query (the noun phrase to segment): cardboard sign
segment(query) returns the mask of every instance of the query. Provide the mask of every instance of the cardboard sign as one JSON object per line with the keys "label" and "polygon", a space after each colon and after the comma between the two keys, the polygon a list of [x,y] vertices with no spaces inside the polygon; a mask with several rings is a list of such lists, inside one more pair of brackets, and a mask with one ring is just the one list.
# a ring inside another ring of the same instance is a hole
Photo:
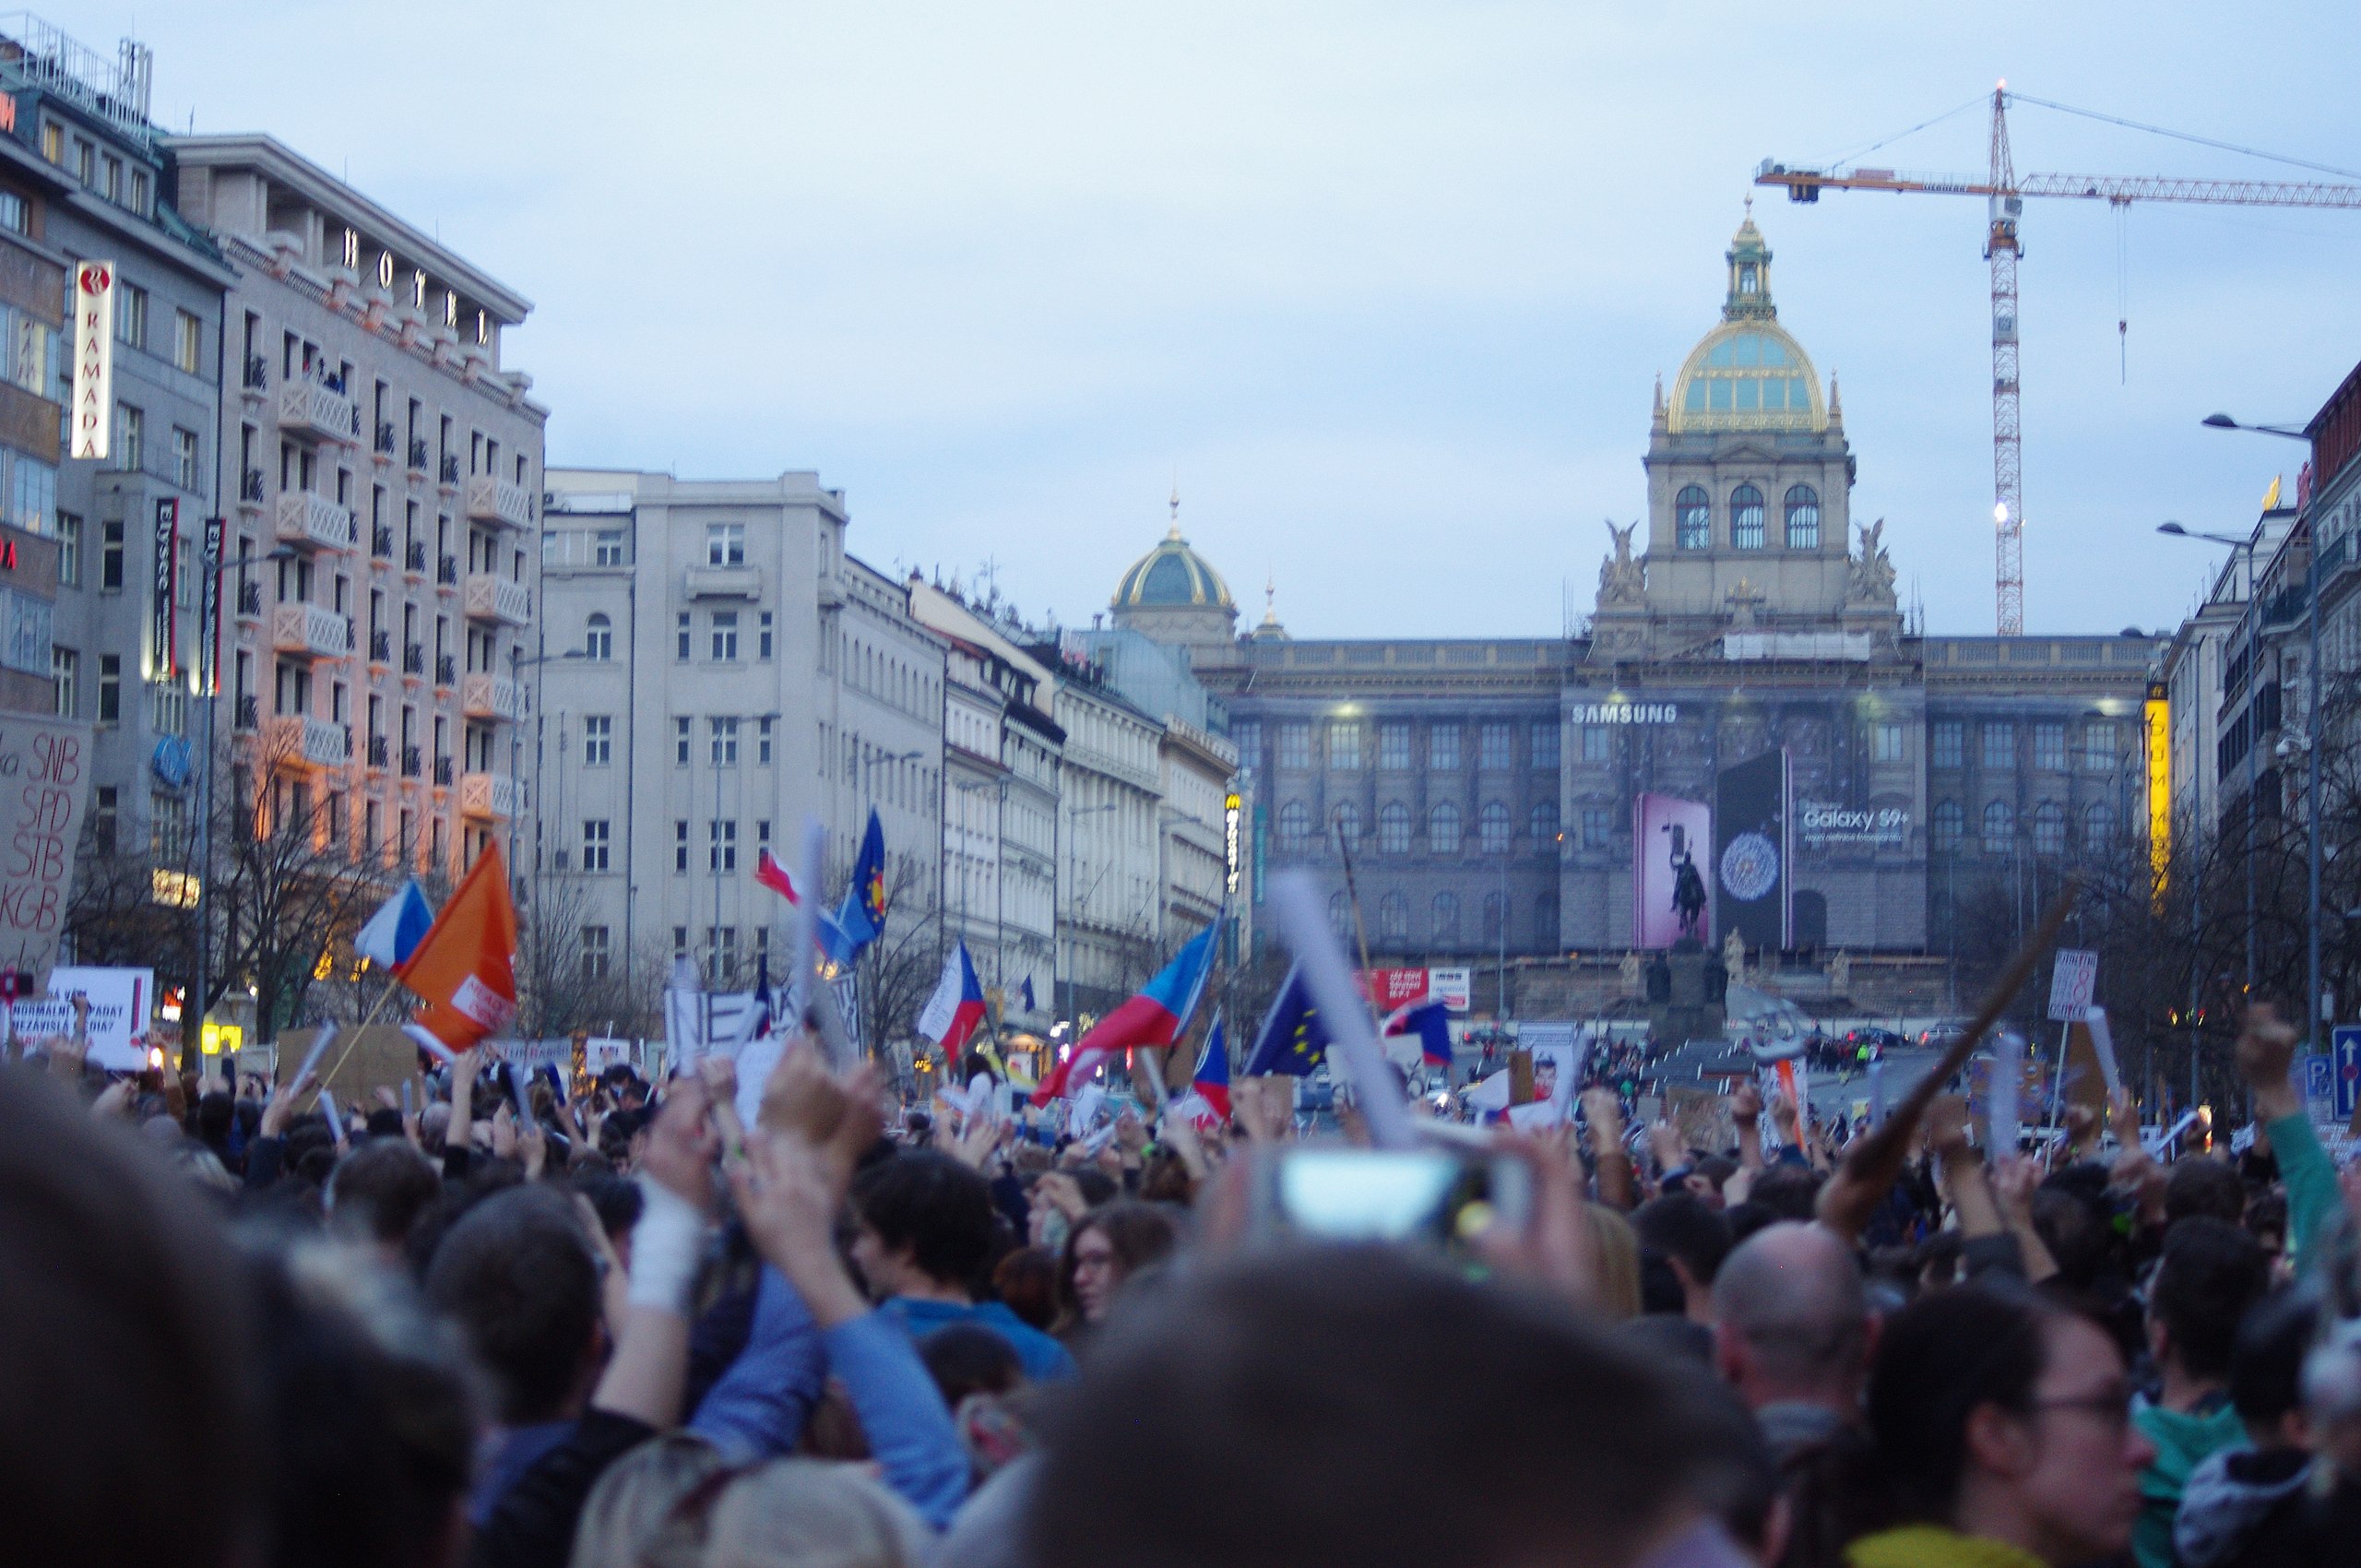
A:
{"label": "cardboard sign", "polygon": [[2069,1023],[2082,1020],[2094,998],[2098,956],[2095,951],[2059,948],[2056,953],[2047,1015],[2051,1021]]}
{"label": "cardboard sign", "polygon": [[[324,1089],[332,1090],[338,1103],[368,1110],[374,1107],[376,1089],[397,1090],[419,1074],[418,1040],[397,1026],[381,1025],[359,1030],[349,1026],[336,1033],[317,1065]],[[309,1059],[320,1029],[286,1031],[279,1039],[279,1083],[290,1081]],[[479,1104],[490,1105],[484,1099],[488,1076],[478,1077]]]}
{"label": "cardboard sign", "polygon": [[37,991],[43,991],[57,952],[71,888],[73,864],[88,797],[91,751],[90,726],[69,719],[0,715],[0,968],[30,972]]}
{"label": "cardboard sign", "polygon": [[1666,1110],[1687,1148],[1712,1154],[1725,1152],[1737,1146],[1737,1135],[1726,1099],[1717,1094],[1686,1086],[1669,1086],[1666,1095]]}

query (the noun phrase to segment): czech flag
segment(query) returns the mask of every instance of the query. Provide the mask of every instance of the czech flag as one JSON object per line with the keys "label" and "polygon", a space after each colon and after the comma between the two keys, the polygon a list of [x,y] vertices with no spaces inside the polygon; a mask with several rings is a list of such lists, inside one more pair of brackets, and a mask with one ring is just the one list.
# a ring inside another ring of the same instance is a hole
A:
{"label": "czech flag", "polygon": [[398,977],[426,1005],[406,1030],[431,1051],[445,1060],[505,1029],[517,1012],[515,964],[518,924],[509,892],[505,866],[496,841],[490,842],[403,967]]}
{"label": "czech flag", "polygon": [[410,879],[358,931],[353,943],[354,951],[382,969],[395,971],[407,963],[433,923],[433,913],[415,878]]}
{"label": "czech flag", "polygon": [[1217,1012],[1207,1033],[1204,1049],[1193,1071],[1192,1087],[1194,1093],[1204,1099],[1224,1122],[1231,1115],[1229,1063],[1224,1020]]}
{"label": "czech flag", "polygon": [[1076,1044],[1070,1057],[1045,1077],[1031,1098],[1039,1107],[1065,1093],[1069,1082],[1086,1081],[1109,1055],[1132,1049],[1170,1047],[1185,1028],[1209,975],[1221,920],[1217,920],[1182,946],[1173,959],[1140,992],[1110,1012]]}
{"label": "czech flag", "polygon": [[755,881],[772,889],[792,905],[801,904],[801,895],[789,873],[765,847],[759,852],[754,873]]}
{"label": "czech flag", "polygon": [[916,1022],[919,1034],[938,1040],[947,1058],[955,1057],[984,1019],[986,1009],[981,987],[963,941],[947,956],[939,985]]}
{"label": "czech flag", "polygon": [[1387,1016],[1382,1031],[1388,1037],[1415,1036],[1420,1039],[1422,1062],[1429,1065],[1450,1067],[1453,1059],[1448,1026],[1448,1005],[1441,998],[1428,997],[1408,1004]]}
{"label": "czech flag", "polygon": [[[848,965],[858,955],[861,946],[837,920],[824,909],[817,916],[817,944],[838,965]],[[802,895],[786,868],[765,849],[759,851],[753,875],[758,883],[781,896],[791,906],[801,906]],[[845,907],[848,911],[855,907],[855,900],[849,893]]]}

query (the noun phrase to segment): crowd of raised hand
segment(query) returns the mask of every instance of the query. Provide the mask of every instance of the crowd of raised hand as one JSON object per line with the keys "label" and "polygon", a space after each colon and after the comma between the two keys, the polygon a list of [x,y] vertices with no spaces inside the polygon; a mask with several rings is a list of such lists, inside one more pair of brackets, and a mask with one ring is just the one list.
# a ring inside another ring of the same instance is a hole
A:
{"label": "crowd of raised hand", "polygon": [[277,1088],[89,1073],[71,1040],[45,1041],[0,1072],[0,1470],[18,1560],[102,1565],[610,1568],[1172,1565],[2019,1565],[2248,1568],[2361,1560],[2361,1177],[2337,1173],[2288,1081],[2295,1034],[2259,1006],[2237,1044],[2254,1134],[2237,1156],[2144,1148],[2130,1106],[2071,1114],[2045,1156],[1983,1147],[1964,1101],[1914,1096],[1873,1128],[1832,1130],[1749,1085],[1727,1099],[1728,1147],[1696,1147],[1670,1123],[1626,1133],[1639,1057],[1596,1063],[1571,1126],[1496,1134],[1483,1157],[1521,1166],[1529,1198],[1438,1242],[1341,1242],[1272,1209],[1263,1182],[1301,1146],[1289,1080],[1241,1079],[1226,1123],[1125,1111],[1100,1137],[1059,1135],[953,1096],[925,1113],[893,1104],[872,1067],[834,1071],[801,1039],[748,1098],[722,1059],[650,1086],[623,1072],[573,1096],[469,1053],[400,1097],[326,1114],[304,1078]]}

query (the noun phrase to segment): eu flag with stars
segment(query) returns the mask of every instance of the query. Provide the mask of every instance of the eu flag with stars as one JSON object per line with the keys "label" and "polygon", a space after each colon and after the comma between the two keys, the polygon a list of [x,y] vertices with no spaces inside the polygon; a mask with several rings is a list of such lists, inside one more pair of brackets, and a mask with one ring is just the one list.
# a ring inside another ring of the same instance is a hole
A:
{"label": "eu flag with stars", "polygon": [[1307,1076],[1323,1058],[1330,1037],[1317,1011],[1308,984],[1298,967],[1293,966],[1264,1021],[1243,1072],[1250,1076],[1278,1075]]}

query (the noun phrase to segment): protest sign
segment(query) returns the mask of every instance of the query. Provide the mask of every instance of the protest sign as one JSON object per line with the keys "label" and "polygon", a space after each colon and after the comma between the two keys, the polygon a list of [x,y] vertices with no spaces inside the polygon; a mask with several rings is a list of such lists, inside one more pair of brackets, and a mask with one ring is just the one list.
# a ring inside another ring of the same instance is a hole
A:
{"label": "protest sign", "polygon": [[[9,714],[0,717],[0,967],[30,973],[36,992],[42,991],[55,959],[70,894],[73,865],[89,790],[90,728],[71,720]],[[136,1031],[145,1036],[144,1019]]]}
{"label": "protest sign", "polygon": [[70,998],[78,993],[89,1002],[88,1063],[109,1071],[134,1072],[147,1067],[148,1038],[155,988],[152,968],[56,966],[51,971],[52,994],[42,1002],[17,1002],[13,1010],[15,1029],[20,1039],[35,1039],[53,1035],[72,1035],[75,1020]]}

